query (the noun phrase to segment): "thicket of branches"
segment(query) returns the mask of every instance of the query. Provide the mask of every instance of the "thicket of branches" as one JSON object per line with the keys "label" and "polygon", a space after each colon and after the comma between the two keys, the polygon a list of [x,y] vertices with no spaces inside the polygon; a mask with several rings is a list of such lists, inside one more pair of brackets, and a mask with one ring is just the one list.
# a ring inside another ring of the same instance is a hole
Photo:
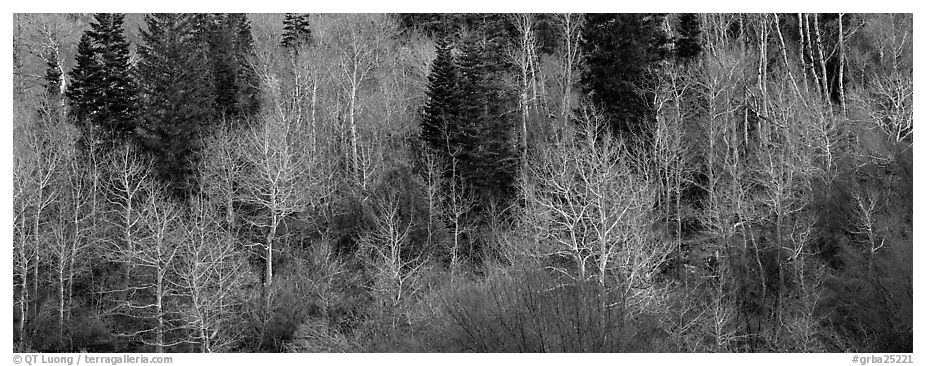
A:
{"label": "thicket of branches", "polygon": [[848,14],[434,14],[388,15],[97,14],[86,15],[17,15],[14,24],[14,164],[13,221],[14,347],[20,351],[293,352],[419,351],[538,352],[912,352],[912,16]]}

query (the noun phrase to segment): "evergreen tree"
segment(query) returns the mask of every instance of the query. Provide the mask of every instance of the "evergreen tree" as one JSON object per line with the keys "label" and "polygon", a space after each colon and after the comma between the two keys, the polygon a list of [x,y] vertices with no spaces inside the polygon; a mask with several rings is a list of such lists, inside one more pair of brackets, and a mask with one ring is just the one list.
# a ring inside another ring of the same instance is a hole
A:
{"label": "evergreen tree", "polygon": [[90,116],[98,115],[102,108],[98,105],[101,101],[99,86],[96,82],[101,71],[101,67],[97,59],[90,35],[84,32],[77,46],[76,65],[70,74],[71,82],[66,92],[66,96],[69,100],[71,113],[78,127],[84,132],[88,131],[91,125]]}
{"label": "evergreen tree", "polygon": [[647,81],[651,79],[651,71],[658,63],[666,58],[668,38],[661,26],[665,16],[648,14],[589,14],[582,33],[583,38],[582,51],[586,57],[585,68],[580,83],[584,91],[591,99],[607,116],[613,133],[637,135],[649,140],[647,136],[651,133],[649,125],[653,118],[652,91],[648,90]]}
{"label": "evergreen tree", "polygon": [[702,50],[700,36],[701,32],[700,25],[700,18],[699,14],[685,13],[679,16],[679,36],[675,42],[675,50],[676,56],[680,61],[685,62],[695,59],[699,56]]}
{"label": "evergreen tree", "polygon": [[90,30],[86,31],[79,42],[76,59],[77,65],[70,73],[72,82],[66,93],[75,122],[87,137],[89,133],[99,133],[100,142],[105,148],[121,143],[134,136],[137,112],[137,89],[130,73],[128,44],[123,33],[124,14],[96,14]]}
{"label": "evergreen tree", "polygon": [[498,39],[489,32],[485,32],[469,39],[464,42],[460,59],[460,87],[461,111],[458,125],[453,132],[460,147],[458,155],[463,177],[468,185],[472,187],[477,198],[477,211],[492,202],[505,206],[514,194],[517,162],[512,136],[514,126],[512,118],[515,101],[508,88],[502,85],[504,67],[499,54],[492,49],[498,44],[493,42]]}
{"label": "evergreen tree", "polygon": [[142,120],[144,146],[155,155],[159,174],[162,179],[173,186],[176,193],[182,193],[193,187],[192,183],[195,152],[198,148],[198,137],[214,121],[216,112],[212,75],[209,65],[207,37],[203,32],[203,24],[207,19],[199,15],[183,14],[153,14],[145,17],[147,28],[140,31],[144,44],[137,49],[140,59],[137,69],[145,107]]}
{"label": "evergreen tree", "polygon": [[506,205],[515,192],[515,179],[517,172],[517,156],[512,140],[513,127],[512,112],[516,110],[514,97],[503,83],[505,68],[500,43],[501,38],[490,27],[484,27],[477,30],[462,43],[460,58],[453,58],[452,48],[446,36],[440,34],[437,44],[437,55],[429,75],[428,98],[422,114],[421,127],[421,139],[449,166],[452,162],[457,168],[456,175],[447,178],[459,180],[477,200],[476,211],[486,208],[491,203]]}
{"label": "evergreen tree", "polygon": [[301,14],[287,13],[283,22],[284,23],[283,34],[281,44],[284,47],[297,49],[302,46],[311,45],[313,41],[313,37],[308,14]]}
{"label": "evergreen tree", "polygon": [[439,37],[436,45],[437,55],[432,65],[428,80],[427,100],[422,114],[420,138],[434,151],[446,154],[451,153],[445,139],[447,135],[447,128],[455,123],[460,114],[460,99],[458,94],[459,78],[457,67],[452,54],[452,46],[446,37]]}
{"label": "evergreen tree", "polygon": [[228,14],[225,19],[226,29],[234,33],[235,39],[233,50],[235,58],[235,66],[237,97],[237,113],[244,115],[252,115],[256,114],[260,107],[259,100],[259,92],[257,74],[253,67],[252,60],[254,56],[254,42],[251,30],[250,22],[245,14]]}
{"label": "evergreen tree", "polygon": [[57,97],[60,93],[62,71],[59,67],[59,62],[56,52],[48,52],[46,58],[46,72],[44,77],[46,94],[50,97]]}
{"label": "evergreen tree", "polygon": [[219,14],[208,16],[200,22],[200,32],[205,33],[209,47],[208,55],[213,75],[216,103],[216,115],[229,117],[254,115],[258,108],[256,73],[249,62],[253,52],[253,40],[248,20],[245,14]]}
{"label": "evergreen tree", "polygon": [[38,111],[38,119],[57,124],[61,119],[62,115],[61,97],[61,71],[57,54],[54,50],[49,50],[43,58],[46,63],[46,70],[43,78],[45,86],[45,92],[41,100]]}

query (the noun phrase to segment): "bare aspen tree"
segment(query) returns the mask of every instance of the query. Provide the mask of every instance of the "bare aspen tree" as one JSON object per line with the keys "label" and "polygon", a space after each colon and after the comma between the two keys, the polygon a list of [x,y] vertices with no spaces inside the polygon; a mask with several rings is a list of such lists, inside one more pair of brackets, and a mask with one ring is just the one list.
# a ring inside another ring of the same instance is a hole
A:
{"label": "bare aspen tree", "polygon": [[173,267],[176,274],[175,284],[180,294],[189,300],[189,309],[183,313],[184,328],[191,332],[190,342],[199,345],[200,351],[206,353],[227,351],[239,341],[240,337],[236,322],[241,321],[239,315],[242,297],[238,292],[246,283],[248,272],[246,258],[237,250],[235,238],[227,231],[221,228],[220,221],[210,203],[201,197],[193,197],[190,202],[189,216],[184,225],[183,241],[179,248],[177,265]]}
{"label": "bare aspen tree", "polygon": [[388,193],[372,203],[373,225],[372,229],[360,237],[359,242],[366,262],[373,269],[375,278],[374,283],[371,289],[385,297],[387,309],[396,309],[403,300],[413,295],[417,290],[417,282],[419,274],[424,268],[427,262],[424,252],[417,253],[411,253],[409,249],[409,234],[412,228],[412,218],[403,218],[400,214],[398,197],[394,194]]}
{"label": "bare aspen tree", "polygon": [[808,88],[807,83],[807,68],[806,55],[808,48],[806,44],[810,39],[805,39],[804,24],[804,17],[805,17],[803,13],[797,13],[798,24],[799,42],[799,49],[798,54],[800,62],[801,68],[801,74],[804,87],[805,91]]}
{"label": "bare aspen tree", "polygon": [[51,229],[54,236],[54,241],[49,249],[57,279],[59,342],[63,342],[65,324],[70,317],[72,293],[74,277],[81,268],[77,262],[84,259],[86,249],[90,246],[93,228],[92,218],[100,212],[94,211],[96,198],[94,167],[89,168],[81,159],[73,145],[64,147],[61,152],[65,160],[63,169],[67,179],[62,188],[63,192],[58,213],[55,218],[56,223]]}
{"label": "bare aspen tree", "polygon": [[785,296],[785,274],[788,269],[786,265],[788,261],[787,250],[794,251],[788,235],[789,229],[801,224],[796,219],[808,220],[804,209],[810,200],[811,182],[825,172],[827,168],[818,162],[827,161],[812,139],[819,138],[806,128],[804,121],[817,113],[798,104],[796,93],[782,89],[771,102],[773,106],[773,113],[769,117],[769,128],[760,138],[762,147],[757,149],[759,160],[756,165],[757,177],[764,192],[757,197],[765,211],[762,215],[764,220],[774,228],[774,252],[778,275],[777,282],[778,294],[776,313],[780,318],[783,314],[783,304]]}
{"label": "bare aspen tree", "polygon": [[128,283],[134,264],[130,258],[134,252],[142,219],[143,195],[153,187],[153,175],[150,162],[139,156],[138,152],[130,145],[124,145],[111,153],[107,165],[109,172],[107,173],[108,181],[105,187],[107,191],[106,200],[112,215],[110,215],[111,224],[117,232],[114,240],[111,244],[111,261],[122,263],[125,267],[124,282]]}
{"label": "bare aspen tree", "polygon": [[[737,61],[712,57],[708,59],[706,76],[702,86],[704,93],[706,108],[703,130],[706,142],[705,155],[706,188],[708,200],[702,221],[712,234],[717,235],[725,246],[734,235],[735,215],[730,204],[720,192],[727,190],[727,173],[736,178],[739,174],[735,160],[731,161],[736,156],[730,156],[731,144],[734,144],[736,118],[735,114],[737,107],[732,101],[737,85]],[[727,161],[734,164],[727,165]]]}
{"label": "bare aspen tree", "polygon": [[242,218],[250,224],[261,229],[264,236],[263,241],[251,245],[260,248],[265,264],[263,278],[264,304],[269,306],[270,301],[269,290],[273,283],[273,254],[280,239],[278,231],[285,217],[304,209],[303,182],[301,178],[304,173],[294,135],[291,131],[293,127],[284,115],[266,116],[260,119],[258,124],[248,133],[238,147],[238,155],[242,157],[246,163],[241,181],[241,201],[260,207],[260,212],[253,217]]}
{"label": "bare aspen tree", "polygon": [[445,221],[450,224],[452,232],[452,239],[450,247],[451,263],[451,274],[455,275],[461,264],[460,260],[461,240],[463,235],[469,233],[472,229],[469,216],[475,205],[475,200],[470,193],[470,189],[465,185],[458,167],[457,151],[451,159],[449,168],[450,176],[443,184],[445,190],[443,195],[440,199],[443,205],[442,210]]}
{"label": "bare aspen tree", "polygon": [[424,166],[424,185],[428,211],[427,243],[429,248],[432,247],[435,232],[437,227],[437,223],[442,218],[444,178],[445,170],[444,164],[438,155],[430,151],[426,150],[423,155],[422,162]]}
{"label": "bare aspen tree", "polygon": [[223,216],[226,225],[231,226],[236,223],[236,219],[234,203],[237,197],[236,185],[242,174],[243,164],[237,150],[238,138],[233,135],[233,131],[227,128],[219,128],[210,135],[203,143],[200,171],[202,175],[202,191],[216,202],[220,203],[221,210],[218,214]]}
{"label": "bare aspen tree", "polygon": [[581,37],[581,30],[584,23],[584,16],[581,14],[573,14],[567,13],[556,15],[559,22],[562,41],[562,75],[563,91],[561,113],[562,122],[564,129],[572,112],[572,107],[571,103],[574,83],[576,78],[581,57],[580,49]]}
{"label": "bare aspen tree", "polygon": [[875,26],[876,35],[875,46],[878,50],[881,63],[886,70],[874,74],[865,87],[851,100],[860,104],[866,118],[861,127],[879,129],[896,142],[912,140],[913,126],[912,102],[913,98],[912,68],[907,59],[912,56],[911,28],[912,20],[902,14],[881,15]]}
{"label": "bare aspen tree", "polygon": [[[578,141],[561,143],[548,147],[540,158],[530,166],[535,177],[527,196],[532,208],[529,214],[545,218],[535,222],[543,240],[550,242],[545,254],[572,258],[579,280],[595,278],[602,287],[616,281],[628,296],[642,283],[651,281],[656,267],[666,256],[665,248],[648,237],[646,226],[653,217],[650,211],[655,194],[644,166],[633,162],[634,158],[622,143],[600,135],[604,125],[599,114],[586,110],[581,119],[584,123]],[[594,264],[592,272],[588,272],[588,264]],[[565,269],[555,268],[561,272],[568,273]]]}
{"label": "bare aspen tree", "polygon": [[[799,25],[803,25],[801,33],[802,54],[806,56],[802,56],[802,62],[806,57],[809,59],[805,64],[805,70],[809,69],[810,73],[813,78],[814,86],[817,97],[826,97],[825,92],[823,88],[824,84],[817,73],[816,69],[817,65],[817,62],[813,47],[814,43],[814,39],[811,34],[810,19],[809,14],[802,14],[803,18],[799,16]],[[802,47],[806,45],[806,49]]]}
{"label": "bare aspen tree", "polygon": [[691,153],[686,134],[686,122],[692,120],[695,116],[693,108],[689,104],[693,103],[691,89],[692,83],[684,76],[682,68],[670,67],[664,71],[662,79],[655,93],[656,125],[654,137],[654,155],[658,168],[662,185],[661,200],[665,208],[665,221],[666,229],[670,228],[670,205],[675,208],[674,216],[676,249],[677,255],[681,257],[682,215],[682,207],[681,198],[684,185],[691,180],[689,176],[692,170],[689,162]]}
{"label": "bare aspen tree", "polygon": [[821,329],[820,318],[818,314],[823,298],[823,282],[826,277],[825,266],[815,263],[810,243],[813,239],[815,220],[810,214],[801,213],[791,226],[787,235],[789,245],[785,248],[789,252],[787,260],[790,264],[797,282],[795,299],[796,303],[789,315],[790,321],[785,322],[785,327],[789,335],[791,345],[785,344],[782,348],[790,348],[800,352],[810,352],[820,349],[824,346],[820,342]]}
{"label": "bare aspen tree", "polygon": [[318,298],[318,303],[322,310],[322,318],[328,319],[330,310],[337,300],[340,295],[341,289],[337,288],[338,281],[345,277],[350,278],[350,273],[346,263],[332,252],[331,245],[327,242],[319,242],[312,246],[308,262],[315,270],[312,277],[306,281],[311,285],[313,294]]}
{"label": "bare aspen tree", "polygon": [[[750,61],[745,56],[720,52],[705,59],[705,74],[701,85],[705,101],[704,134],[706,145],[705,158],[706,188],[708,200],[701,220],[710,235],[717,239],[716,256],[722,270],[726,268],[730,269],[730,275],[722,278],[731,282],[728,286],[742,286],[757,282],[760,298],[765,298],[767,291],[765,272],[760,256],[760,248],[752,234],[758,222],[757,203],[750,193],[754,173],[745,150],[745,138],[740,131],[743,120],[740,113],[746,102],[739,98],[748,79],[743,71],[750,66]],[[731,317],[740,321],[743,315],[731,315],[727,309],[730,299],[724,300],[722,296],[714,296],[712,333],[719,335],[724,334],[724,342],[719,342],[713,348],[727,347],[734,338],[742,335],[738,332],[751,333],[759,330],[748,321],[741,323],[731,323]],[[757,279],[746,277],[751,272],[756,273]]]}
{"label": "bare aspen tree", "polygon": [[[43,131],[39,128],[25,127],[15,133],[17,144],[14,160],[14,279],[18,276],[20,288],[18,303],[20,312],[19,343],[24,340],[26,326],[30,309],[38,307],[39,277],[40,263],[47,252],[46,247],[53,244],[54,238],[47,235],[46,231],[50,221],[43,213],[54,206],[61,197],[61,193],[57,186],[60,170],[65,163],[61,147],[65,141],[53,131]],[[28,288],[31,276],[32,288]]]}
{"label": "bare aspen tree", "polygon": [[[768,97],[768,78],[769,65],[768,57],[769,29],[768,25],[767,14],[756,14],[757,32],[756,40],[758,44],[757,46],[758,60],[757,85],[757,89],[760,91],[761,97],[759,101],[761,108],[757,111],[762,117],[767,116],[769,112]],[[762,124],[761,118],[757,121],[757,126],[761,134]]]}
{"label": "bare aspen tree", "polygon": [[845,38],[843,20],[844,13],[838,13],[838,39],[839,61],[839,68],[838,83],[840,99],[840,103],[843,109],[843,116],[848,117],[848,108],[846,102],[844,81],[845,67],[847,59],[845,55]]}
{"label": "bare aspen tree", "polygon": [[867,273],[870,279],[873,275],[874,265],[874,257],[878,250],[883,249],[885,242],[884,238],[879,241],[877,233],[875,231],[878,226],[876,224],[876,216],[882,208],[880,197],[876,194],[858,188],[853,194],[853,215],[851,220],[851,224],[854,228],[853,233],[860,235],[864,237],[866,255],[867,259]]}
{"label": "bare aspen tree", "polygon": [[821,70],[822,76],[821,83],[822,81],[822,89],[824,93],[823,97],[827,101],[827,105],[831,105],[830,99],[831,91],[831,87],[827,73],[826,63],[828,58],[824,56],[824,46],[822,42],[819,20],[819,14],[815,13],[813,18],[816,46],[816,50]]}
{"label": "bare aspen tree", "polygon": [[359,169],[361,156],[360,147],[360,135],[357,118],[360,113],[360,93],[363,85],[369,78],[373,70],[379,65],[385,48],[390,44],[390,40],[396,31],[394,23],[383,15],[358,15],[346,15],[344,20],[334,32],[334,45],[340,53],[336,63],[338,72],[342,80],[342,86],[348,105],[347,114],[351,156],[351,168],[354,172],[356,181],[360,186],[366,187],[365,178]]}
{"label": "bare aspen tree", "polygon": [[147,192],[140,218],[140,233],[131,249],[123,251],[117,257],[130,264],[133,269],[132,281],[120,290],[126,292],[126,299],[116,307],[116,313],[127,317],[144,321],[146,325],[139,329],[120,334],[126,337],[136,338],[146,345],[153,346],[157,353],[165,352],[166,348],[180,344],[182,340],[168,339],[168,335],[175,330],[180,329],[180,325],[175,324],[175,319],[182,313],[169,302],[178,295],[176,286],[172,278],[173,270],[179,255],[181,235],[178,231],[180,219],[180,208],[156,188]]}
{"label": "bare aspen tree", "polygon": [[777,13],[773,14],[776,33],[778,37],[780,50],[783,60],[785,64],[785,68],[789,78],[796,93],[802,96],[800,98],[806,105],[806,102],[803,97],[801,89],[798,85],[793,75],[790,64],[787,52],[787,47],[784,40],[780,25],[780,21]]}
{"label": "bare aspen tree", "polygon": [[[520,147],[523,156],[527,146],[527,125],[530,118],[530,105],[538,102],[537,90],[536,67],[536,54],[537,42],[534,32],[534,14],[512,14],[509,19],[518,33],[518,41],[514,50],[508,49],[509,56],[519,68],[518,93],[520,97],[519,104],[521,115]],[[541,111],[535,110],[535,114]]]}

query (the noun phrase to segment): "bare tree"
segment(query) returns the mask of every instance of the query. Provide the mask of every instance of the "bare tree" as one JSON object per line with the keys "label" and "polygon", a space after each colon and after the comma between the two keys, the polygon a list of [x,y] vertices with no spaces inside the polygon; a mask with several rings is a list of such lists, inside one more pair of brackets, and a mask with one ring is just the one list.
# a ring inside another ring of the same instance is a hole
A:
{"label": "bare tree", "polygon": [[469,189],[465,184],[458,169],[458,160],[455,156],[460,152],[457,151],[450,160],[450,165],[449,169],[450,173],[449,179],[444,179],[444,191],[443,196],[440,200],[443,204],[442,210],[445,221],[449,223],[452,229],[452,241],[450,246],[451,264],[451,274],[455,275],[461,264],[461,239],[463,235],[469,233],[472,229],[470,214],[475,206],[475,200],[472,196]]}
{"label": "bare tree", "polygon": [[581,38],[581,30],[584,23],[584,16],[581,14],[557,14],[557,20],[560,22],[562,43],[562,75],[563,91],[561,113],[564,128],[568,122],[572,112],[572,107],[571,102],[573,85],[577,76],[579,61],[581,58],[580,48]]}
{"label": "bare tree", "polygon": [[342,86],[348,105],[347,117],[350,140],[350,166],[354,171],[356,181],[361,187],[366,187],[366,182],[359,168],[361,156],[360,147],[360,135],[358,123],[360,91],[362,86],[368,79],[373,71],[379,64],[384,52],[396,30],[394,22],[380,15],[347,15],[339,25],[333,37],[334,45],[340,54],[336,62],[338,72],[343,81]]}
{"label": "bare tree", "polygon": [[864,236],[865,250],[867,257],[867,271],[869,278],[872,278],[874,269],[874,258],[876,253],[884,247],[885,241],[882,237],[879,242],[876,230],[877,226],[876,221],[876,216],[882,208],[880,196],[873,192],[860,188],[853,191],[853,214],[850,224],[854,228],[852,232],[863,237]]}
{"label": "bare tree", "polygon": [[[656,242],[649,237],[648,221],[652,219],[651,208],[655,193],[644,164],[638,164],[623,144],[600,134],[604,125],[599,115],[587,110],[582,117],[584,124],[579,141],[560,143],[550,147],[529,167],[536,178],[527,189],[527,198],[532,208],[528,214],[544,218],[535,222],[542,239],[550,242],[544,254],[571,258],[575,265],[579,279],[595,278],[603,287],[609,285],[612,278],[629,294],[652,280],[656,269],[665,258],[664,244]],[[588,274],[587,265],[594,262],[594,271]],[[565,269],[555,268],[565,273]]]}
{"label": "bare tree", "polygon": [[130,281],[116,290],[124,294],[126,298],[118,302],[113,312],[115,314],[138,320],[141,326],[118,334],[121,336],[136,339],[149,346],[153,346],[156,352],[164,352],[167,348],[183,343],[182,339],[169,339],[168,334],[183,328],[175,321],[183,312],[171,302],[179,295],[173,280],[174,267],[179,259],[179,253],[182,234],[178,229],[180,225],[180,208],[161,190],[154,188],[146,191],[138,213],[137,228],[133,234],[133,245],[117,247],[116,261],[122,262],[132,269]]}
{"label": "bare tree", "polygon": [[693,170],[691,166],[692,154],[690,143],[690,137],[687,133],[687,122],[698,117],[695,108],[692,104],[696,102],[692,88],[694,83],[685,76],[681,68],[669,66],[662,74],[662,79],[655,93],[656,125],[654,136],[654,156],[662,185],[661,201],[665,209],[665,221],[666,229],[670,229],[670,207],[674,209],[676,255],[681,258],[682,226],[682,204],[681,199],[685,185],[691,182],[690,176]]}
{"label": "bare tree", "polygon": [[534,30],[534,14],[510,14],[510,21],[514,26],[519,37],[514,49],[508,49],[508,56],[520,70],[517,91],[520,97],[519,104],[521,115],[520,148],[523,155],[527,147],[528,122],[530,118],[531,104],[534,104],[535,114],[540,113],[539,104],[537,78],[537,42]]}
{"label": "bare tree", "polygon": [[125,264],[125,272],[123,280],[127,285],[134,264],[131,259],[135,249],[143,216],[143,195],[153,188],[153,176],[151,162],[141,157],[133,146],[127,144],[109,154],[107,165],[106,200],[110,211],[109,220],[116,233],[111,244],[110,260]]}
{"label": "bare tree", "polygon": [[[24,127],[16,132],[18,146],[14,155],[14,277],[19,279],[19,296],[16,302],[19,306],[20,315],[19,332],[19,342],[23,342],[30,309],[36,306],[31,304],[38,300],[40,262],[47,246],[53,243],[53,239],[45,235],[50,220],[42,213],[54,206],[61,197],[60,189],[56,187],[59,171],[65,163],[61,148],[65,141],[52,131],[43,131],[39,128]],[[29,284],[30,271],[33,283],[30,291]]]}
{"label": "bare tree", "polygon": [[273,254],[280,240],[278,231],[285,217],[305,209],[303,172],[307,167],[302,164],[291,125],[284,114],[263,117],[238,145],[238,154],[246,163],[240,183],[241,187],[240,199],[244,202],[258,207],[260,211],[256,216],[244,218],[246,222],[260,229],[264,234],[263,242],[251,243],[262,251],[261,255],[265,263],[263,278],[264,305],[270,306],[270,288],[273,283]]}
{"label": "bare tree", "polygon": [[428,247],[432,246],[437,225],[442,217],[443,199],[443,186],[445,170],[444,164],[438,155],[431,151],[425,149],[422,159],[422,163],[424,166],[424,185],[428,211],[427,241]]}
{"label": "bare tree", "polygon": [[409,249],[409,234],[412,229],[412,219],[400,216],[398,197],[392,193],[388,193],[383,197],[372,202],[373,228],[359,238],[360,245],[364,259],[373,271],[374,275],[374,283],[371,289],[385,298],[387,309],[395,310],[402,302],[417,292],[417,283],[420,273],[424,268],[427,262],[424,252],[414,253]]}
{"label": "bare tree", "polygon": [[214,132],[203,142],[202,157],[199,161],[203,193],[220,204],[221,210],[219,214],[224,216],[225,223],[230,227],[236,223],[235,208],[234,204],[238,194],[237,183],[242,177],[243,163],[236,145],[240,140],[233,135],[234,132],[227,128],[220,128]]}
{"label": "bare tree", "polygon": [[74,277],[85,269],[84,262],[95,229],[94,218],[101,213],[97,211],[97,176],[93,162],[82,161],[83,156],[79,154],[74,145],[64,146],[61,152],[65,160],[63,170],[66,177],[62,198],[58,213],[55,217],[56,222],[51,229],[55,240],[48,249],[57,276],[59,343],[64,341],[65,324],[70,318],[72,303]]}
{"label": "bare tree", "polygon": [[190,214],[184,226],[183,241],[179,248],[177,265],[173,269],[176,273],[174,283],[181,295],[189,299],[189,309],[183,313],[184,328],[191,332],[190,342],[198,344],[202,353],[229,351],[240,339],[239,314],[243,299],[239,293],[248,279],[248,268],[245,256],[238,251],[236,239],[220,226],[216,213],[209,202],[201,197],[194,197],[190,202]]}

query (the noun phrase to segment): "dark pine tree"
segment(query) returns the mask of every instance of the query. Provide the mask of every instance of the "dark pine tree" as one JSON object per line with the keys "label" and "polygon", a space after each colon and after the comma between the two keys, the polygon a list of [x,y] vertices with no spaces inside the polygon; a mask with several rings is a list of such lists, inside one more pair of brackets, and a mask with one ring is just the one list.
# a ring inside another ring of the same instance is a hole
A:
{"label": "dark pine tree", "polygon": [[62,73],[59,64],[58,54],[53,50],[49,50],[43,57],[46,64],[45,74],[43,78],[44,88],[45,92],[39,103],[39,107],[37,111],[39,120],[44,121],[53,125],[61,121],[62,113],[61,77]]}
{"label": "dark pine tree", "polygon": [[48,52],[45,58],[46,60],[46,72],[44,78],[46,94],[49,96],[57,97],[60,93],[62,71],[59,66],[59,61],[56,52]]}
{"label": "dark pine tree", "polygon": [[216,112],[212,75],[209,63],[207,37],[202,31],[204,19],[201,15],[183,14],[155,14],[144,17],[147,28],[140,31],[144,45],[138,46],[139,62],[137,70],[145,108],[142,114],[142,132],[144,145],[155,157],[160,178],[171,186],[174,192],[181,195],[193,188],[194,170],[198,138],[215,120]]}
{"label": "dark pine tree", "polygon": [[675,42],[675,54],[678,60],[684,63],[690,62],[700,56],[702,49],[701,41],[700,14],[684,13],[679,16],[679,35]]}
{"label": "dark pine tree", "polygon": [[301,14],[287,13],[283,21],[284,25],[281,45],[284,47],[297,49],[303,46],[311,45],[313,41],[313,37],[308,14]]}
{"label": "dark pine tree", "polygon": [[105,148],[122,143],[134,137],[137,113],[137,87],[131,76],[129,62],[129,45],[125,38],[123,30],[124,14],[96,14],[90,30],[86,31],[79,42],[76,59],[77,65],[70,73],[72,82],[66,93],[74,120],[85,136],[97,136],[95,143]]}
{"label": "dark pine tree", "polygon": [[71,114],[76,124],[86,137],[93,124],[92,117],[99,115],[102,111],[100,90],[101,86],[98,84],[101,67],[97,59],[96,51],[88,34],[84,33],[78,43],[76,57],[76,66],[70,73],[71,82],[65,93],[69,101]]}
{"label": "dark pine tree", "polygon": [[237,95],[237,113],[248,116],[256,114],[260,107],[258,80],[256,71],[253,67],[254,45],[250,22],[245,14],[228,14],[224,21],[226,29],[234,33],[233,51],[235,58],[235,67]]}
{"label": "dark pine tree", "polygon": [[668,37],[661,28],[665,16],[649,14],[589,14],[582,33],[583,37],[582,52],[586,56],[585,69],[580,80],[583,90],[597,107],[604,112],[608,119],[613,133],[642,137],[644,141],[649,141],[654,110],[651,100],[652,93],[647,84],[651,77],[651,71],[659,62],[667,57]]}
{"label": "dark pine tree", "polygon": [[232,117],[249,116],[255,114],[259,106],[258,101],[256,75],[250,63],[250,58],[253,53],[253,40],[248,20],[244,14],[203,15],[198,23],[199,32],[203,33],[209,45],[208,55],[213,75],[216,102],[217,116]]}
{"label": "dark pine tree", "polygon": [[431,66],[431,70],[428,79],[427,101],[422,112],[420,137],[433,152],[445,157],[452,153],[447,145],[448,127],[455,124],[460,112],[459,79],[459,72],[452,53],[453,47],[446,37],[440,37],[437,41],[436,47],[437,55]]}
{"label": "dark pine tree", "polygon": [[459,149],[458,156],[464,181],[473,188],[473,192],[477,199],[477,211],[487,208],[489,204],[496,204],[503,208],[508,205],[515,191],[515,183],[517,172],[517,155],[513,143],[513,111],[516,111],[516,102],[509,90],[503,84],[505,68],[498,45],[501,37],[498,33],[491,33],[492,28],[484,28],[485,32],[478,32],[463,43],[459,64],[460,70],[460,96],[462,103],[459,123],[454,132]]}

